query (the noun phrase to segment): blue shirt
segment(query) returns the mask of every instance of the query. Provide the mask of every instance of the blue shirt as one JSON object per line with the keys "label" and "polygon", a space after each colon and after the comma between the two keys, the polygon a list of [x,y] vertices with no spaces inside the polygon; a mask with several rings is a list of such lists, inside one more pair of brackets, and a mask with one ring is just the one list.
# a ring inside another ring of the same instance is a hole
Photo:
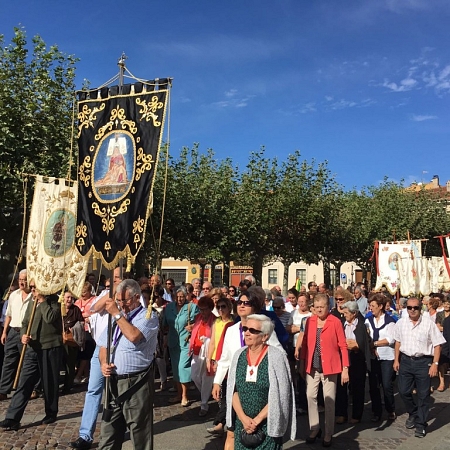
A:
{"label": "blue shirt", "polygon": [[[153,311],[150,319],[146,319],[147,309],[143,308],[133,317],[133,310],[127,316],[127,320],[132,317],[131,323],[142,333],[143,337],[138,343],[131,343],[123,334],[119,337],[117,343],[111,351],[111,361],[116,367],[116,373],[119,375],[129,374],[142,371],[149,367],[153,360],[156,349],[159,324],[157,315]],[[107,348],[107,329],[101,334],[98,345]]]}

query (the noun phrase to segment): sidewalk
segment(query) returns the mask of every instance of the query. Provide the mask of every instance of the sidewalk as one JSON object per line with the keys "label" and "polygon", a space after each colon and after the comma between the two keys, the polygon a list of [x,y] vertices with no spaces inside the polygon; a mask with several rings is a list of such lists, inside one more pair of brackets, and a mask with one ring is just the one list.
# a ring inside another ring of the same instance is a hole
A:
{"label": "sidewalk", "polygon": [[[428,433],[424,439],[414,438],[414,430],[407,430],[404,425],[407,416],[400,398],[396,395],[397,412],[399,416],[395,422],[383,421],[374,425],[370,420],[371,414],[369,401],[367,401],[362,423],[355,425],[336,425],[332,448],[342,450],[352,449],[401,450],[442,450],[450,447],[450,389],[442,393],[436,392],[432,395]],[[194,401],[189,408],[184,408],[179,405],[168,405],[167,399],[174,394],[166,391],[155,393],[154,424],[154,449],[159,450],[177,450],[181,448],[189,450],[222,450],[224,439],[210,436],[206,430],[212,423],[217,407],[214,401],[210,401],[210,413],[201,419],[198,415],[200,407],[198,391],[188,392]],[[24,415],[21,428],[17,432],[9,431],[0,432],[0,449],[47,449],[51,448],[64,449],[70,448],[68,442],[77,439],[86,386],[78,388],[75,392],[60,398],[60,414],[56,423],[42,426],[40,422],[44,416],[44,405],[42,399],[30,401]],[[304,438],[308,433],[307,416],[298,416],[297,433],[297,441],[287,441],[283,448],[288,449],[312,449],[322,447],[320,440],[312,445],[305,444]],[[0,420],[4,418],[9,401],[2,401],[0,405]],[[101,416],[99,414],[93,449],[97,447]],[[123,445],[123,449],[133,449],[131,441],[127,440]]]}

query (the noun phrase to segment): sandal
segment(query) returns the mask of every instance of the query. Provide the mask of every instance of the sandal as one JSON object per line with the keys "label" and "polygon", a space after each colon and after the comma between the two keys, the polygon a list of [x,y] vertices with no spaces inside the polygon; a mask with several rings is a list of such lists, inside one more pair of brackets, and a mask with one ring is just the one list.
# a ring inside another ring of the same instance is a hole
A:
{"label": "sandal", "polygon": [[188,407],[190,405],[190,401],[188,399],[185,399],[181,400],[181,406],[186,407]]}
{"label": "sandal", "polygon": [[445,386],[439,386],[437,389],[438,392],[443,392],[445,390]]}

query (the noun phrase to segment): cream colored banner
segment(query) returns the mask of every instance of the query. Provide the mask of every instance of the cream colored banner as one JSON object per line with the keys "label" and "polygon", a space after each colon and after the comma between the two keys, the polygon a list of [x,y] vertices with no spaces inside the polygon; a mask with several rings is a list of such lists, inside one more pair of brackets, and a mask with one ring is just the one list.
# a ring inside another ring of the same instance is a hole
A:
{"label": "cream colored banner", "polygon": [[28,280],[34,280],[37,289],[45,294],[52,294],[67,288],[77,297],[81,295],[81,291],[86,275],[89,259],[80,257],[78,252],[74,251],[74,242],[77,207],[77,194],[78,190],[76,181],[70,187],[65,179],[47,178],[45,183],[42,176],[37,176],[28,232],[27,247],[27,274]]}
{"label": "cream colored banner", "polygon": [[415,259],[421,259],[421,241],[387,243],[379,242],[379,247],[378,262],[380,275],[377,278],[375,289],[380,289],[384,284],[391,294],[394,294],[400,286],[402,278],[405,286],[405,291],[410,291],[418,288],[417,271],[417,263],[413,264]]}

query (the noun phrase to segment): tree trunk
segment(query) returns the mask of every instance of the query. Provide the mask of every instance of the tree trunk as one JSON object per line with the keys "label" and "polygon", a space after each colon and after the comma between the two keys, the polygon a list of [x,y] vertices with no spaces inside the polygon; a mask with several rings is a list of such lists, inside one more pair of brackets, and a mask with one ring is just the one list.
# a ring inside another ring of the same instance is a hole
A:
{"label": "tree trunk", "polygon": [[224,261],[223,260],[223,265],[222,280],[224,285],[229,286],[230,284],[230,260],[228,255],[226,255]]}
{"label": "tree trunk", "polygon": [[330,262],[327,260],[323,260],[323,267],[324,279],[324,283],[329,290],[331,287],[331,279]]}
{"label": "tree trunk", "polygon": [[253,276],[255,277],[257,285],[261,286],[262,278],[263,260],[264,256],[262,255],[256,255],[254,260],[253,263]]}

